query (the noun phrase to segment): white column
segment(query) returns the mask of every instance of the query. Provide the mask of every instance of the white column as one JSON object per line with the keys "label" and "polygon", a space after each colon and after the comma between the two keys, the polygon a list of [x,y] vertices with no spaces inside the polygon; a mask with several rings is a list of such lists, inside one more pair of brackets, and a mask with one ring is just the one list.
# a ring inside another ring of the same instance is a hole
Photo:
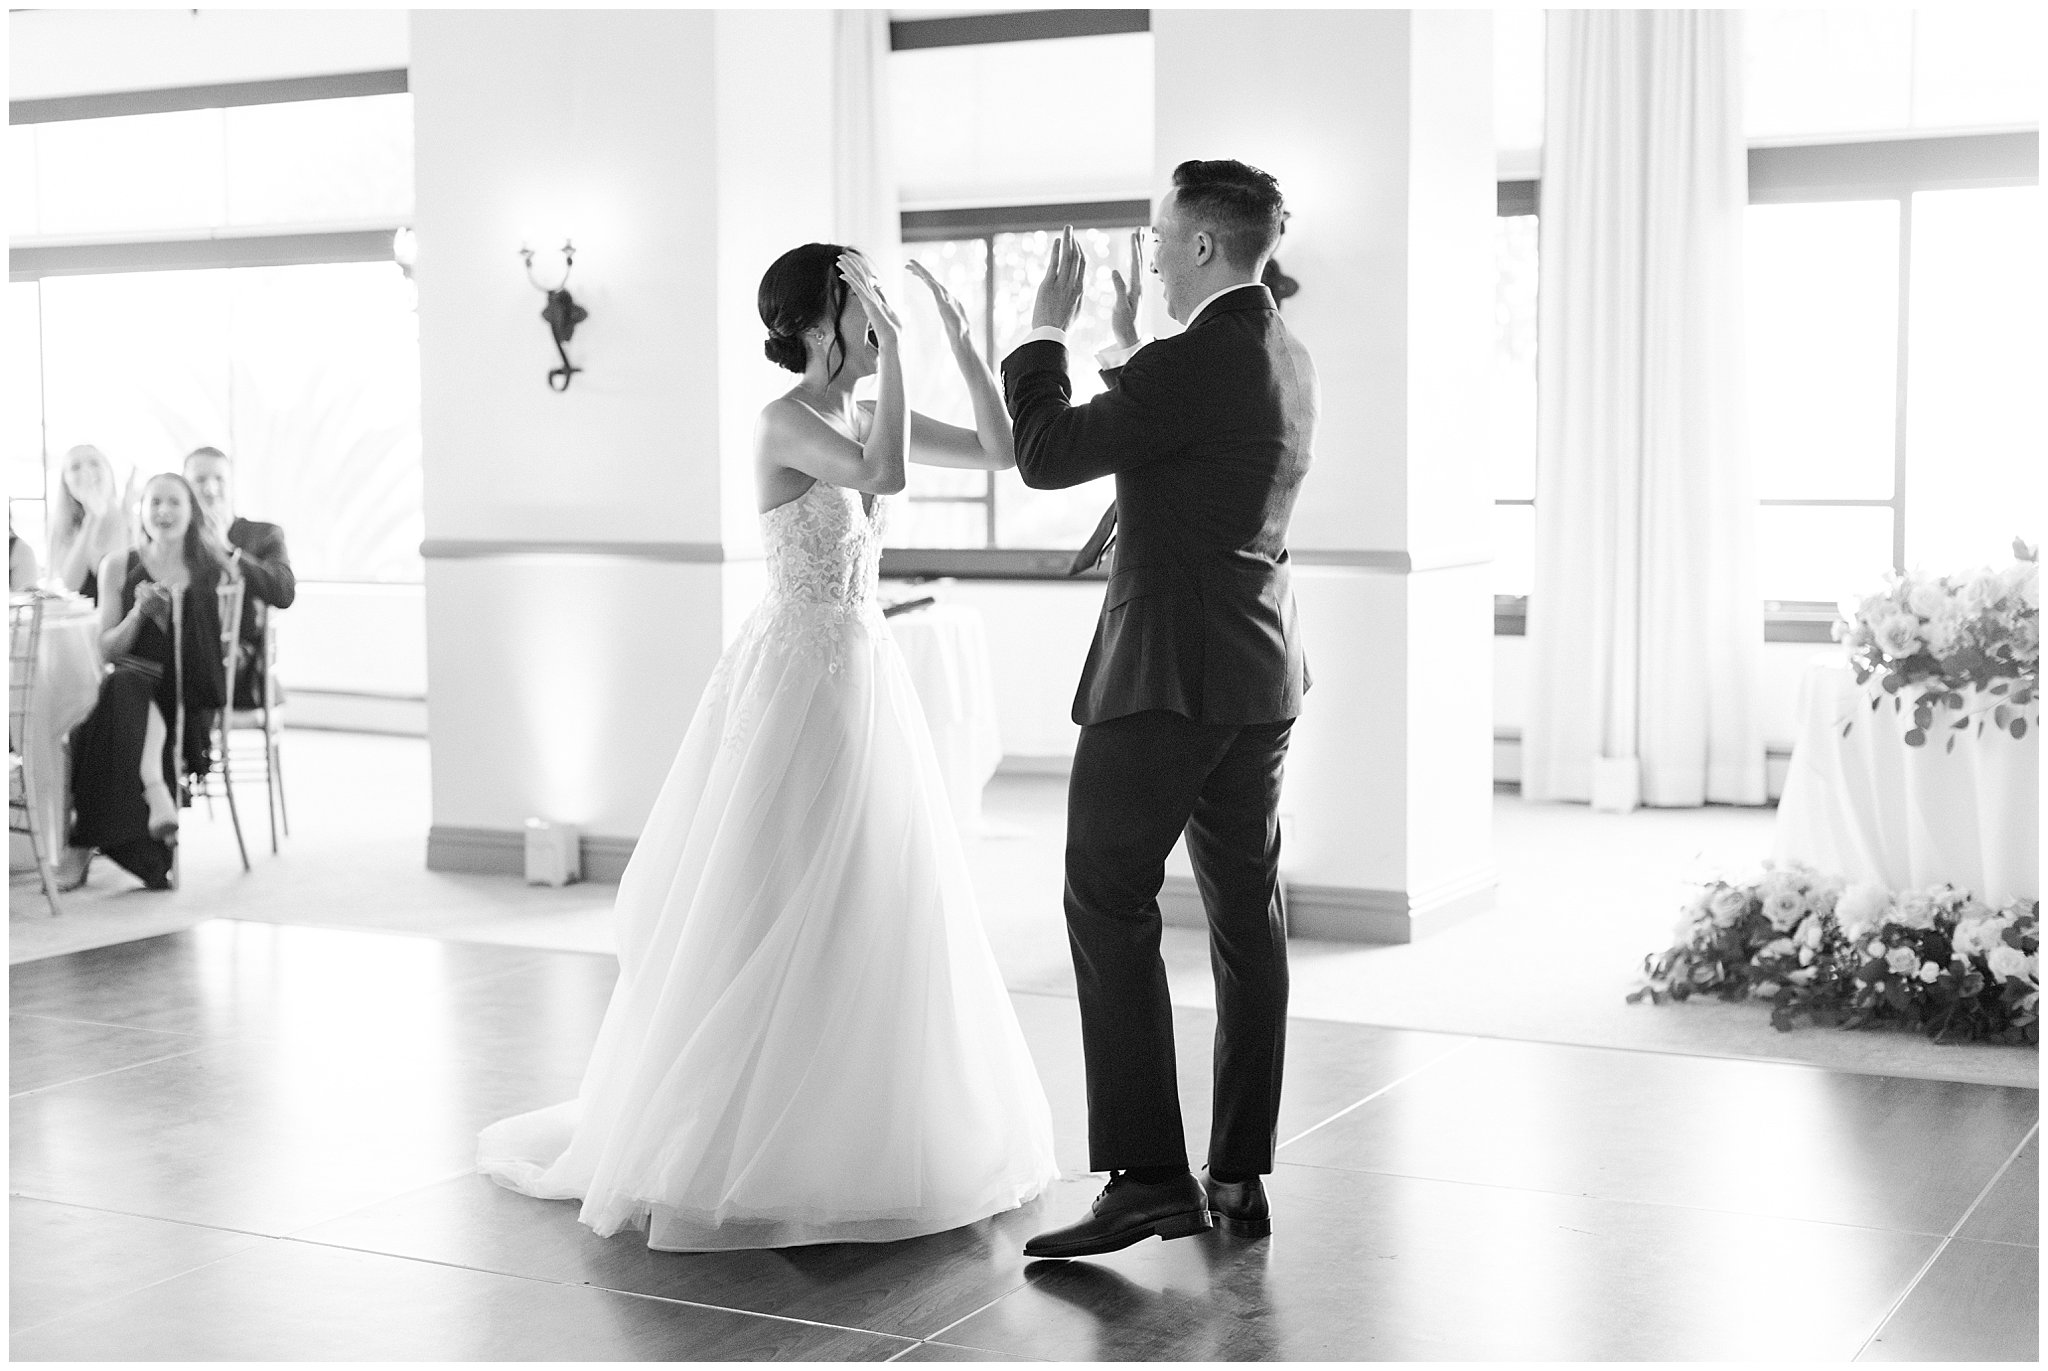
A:
{"label": "white column", "polygon": [[[1314,463],[1291,525],[1295,583],[1313,684],[1292,741],[1283,807],[1284,869],[1298,935],[1405,942],[1490,905],[1495,879],[1491,853],[1492,619],[1486,396],[1492,330],[1494,181],[1490,18],[1484,11],[1240,11],[1155,9],[1158,185],[1186,158],[1238,158],[1275,174],[1293,214],[1277,256],[1300,287],[1283,317],[1315,358],[1323,392]],[[1185,882],[1170,881],[1169,918],[1192,915]]]}
{"label": "white column", "polygon": [[[414,12],[410,83],[415,103],[433,818],[430,867],[518,871],[520,826],[531,815],[583,828],[588,874],[615,875],[639,831],[721,647],[760,592],[750,454],[754,415],[787,378],[763,360],[753,292],[763,269],[785,247],[827,236],[832,219],[831,134],[815,117],[831,80],[831,14],[821,11],[454,11]],[[531,245],[544,272],[565,238],[577,248],[569,289],[590,314],[567,347],[580,372],[562,394],[544,380],[558,359],[516,250]]]}

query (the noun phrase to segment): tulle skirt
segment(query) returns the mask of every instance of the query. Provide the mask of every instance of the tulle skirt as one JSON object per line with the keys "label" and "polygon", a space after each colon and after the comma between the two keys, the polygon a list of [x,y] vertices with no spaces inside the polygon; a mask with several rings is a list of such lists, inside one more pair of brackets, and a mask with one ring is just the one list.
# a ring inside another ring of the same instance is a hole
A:
{"label": "tulle skirt", "polygon": [[903,662],[878,613],[770,601],[748,623],[718,664],[621,882],[616,902],[620,975],[576,1100],[493,1124],[480,1135],[479,1170],[534,1197],[582,1200],[580,1220],[601,1234],[644,1227],[651,1248],[688,1251],[899,1239],[960,1226],[1030,1201],[1056,1176],[1049,1109],[983,930],[923,715]]}

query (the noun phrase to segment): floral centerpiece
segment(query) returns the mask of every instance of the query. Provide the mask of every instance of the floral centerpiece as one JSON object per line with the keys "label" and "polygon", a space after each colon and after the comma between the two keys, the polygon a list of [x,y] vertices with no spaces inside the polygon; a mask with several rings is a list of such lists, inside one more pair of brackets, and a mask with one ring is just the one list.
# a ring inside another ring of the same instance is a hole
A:
{"label": "floral centerpiece", "polygon": [[[1980,736],[1987,721],[2016,739],[2026,736],[2037,708],[2040,657],[2038,549],[2015,539],[2013,564],[1952,577],[1892,576],[1884,590],[1844,606],[1834,634],[1844,644],[1859,685],[1870,685],[1873,710],[1890,694],[1895,711],[1903,711],[1908,695],[1912,696],[1912,726],[1902,738],[1909,746],[1925,746],[1935,729],[1936,709],[1959,711],[1959,717],[1942,721],[1950,751],[1958,733],[1973,726]],[[1853,726],[1853,719],[1842,724],[1845,736]]]}
{"label": "floral centerpiece", "polygon": [[1724,1000],[1771,999],[1773,1026],[1787,1032],[1802,1019],[1847,1028],[1896,1026],[1926,1033],[1937,1040],[2039,1044],[2039,901],[2015,901],[1996,909],[1961,890],[1944,886],[1893,893],[1872,884],[1845,884],[1799,864],[1767,866],[1761,878],[1745,883],[1714,881],[1705,886],[1680,917],[1671,949],[1645,958],[1645,983],[1627,997],[1631,1003],[1713,994]]}

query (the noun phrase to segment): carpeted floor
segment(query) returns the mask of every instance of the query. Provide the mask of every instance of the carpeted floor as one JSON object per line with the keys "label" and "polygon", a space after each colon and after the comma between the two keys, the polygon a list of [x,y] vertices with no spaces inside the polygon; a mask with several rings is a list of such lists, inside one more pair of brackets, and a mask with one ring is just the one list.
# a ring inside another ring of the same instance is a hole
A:
{"label": "carpeted floor", "polygon": [[[1624,1003],[1644,954],[1664,946],[1691,878],[1752,872],[1768,848],[1772,811],[1719,808],[1599,816],[1579,806],[1530,804],[1503,792],[1493,806],[1500,893],[1495,909],[1413,946],[1375,947],[1297,940],[1292,955],[1295,1017],[1493,1038],[1805,1063],[1874,1073],[2038,1088],[2038,1052],[2027,1048],[1938,1045],[1905,1034],[1771,1029],[1763,1006],[1708,1003],[1656,1007]],[[17,877],[10,891],[11,963],[153,935],[217,917],[289,924],[376,929],[444,939],[609,952],[609,885],[533,888],[511,878],[448,875],[423,869],[429,814],[426,744],[417,740],[298,731],[286,738],[294,833],[272,857],[259,819],[248,827],[253,871],[242,873],[224,809],[210,823],[202,808],[186,820],[183,890],[153,895],[104,863],[52,920],[34,886]],[[991,940],[1012,990],[1071,995],[1073,983],[1059,907],[1064,781],[1050,777],[1000,776],[985,795],[991,833],[968,846]],[[1165,947],[1175,1002],[1208,1008],[1212,1002],[1205,938],[1197,930],[1167,929]]]}

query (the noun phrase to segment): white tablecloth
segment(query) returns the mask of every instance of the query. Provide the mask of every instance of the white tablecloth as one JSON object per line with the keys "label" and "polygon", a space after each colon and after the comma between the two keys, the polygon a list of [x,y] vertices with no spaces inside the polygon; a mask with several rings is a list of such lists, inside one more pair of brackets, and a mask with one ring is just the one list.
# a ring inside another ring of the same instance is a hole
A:
{"label": "white tablecloth", "polygon": [[980,611],[968,606],[934,604],[887,620],[917,688],[960,831],[971,835],[981,831],[981,793],[1003,757],[983,621]]}
{"label": "white tablecloth", "polygon": [[[63,741],[67,734],[90,713],[96,702],[102,673],[98,610],[89,600],[62,596],[47,601],[28,719],[24,762],[53,858],[60,852],[68,829],[65,821],[69,807],[69,771]],[[33,859],[26,835],[10,835],[10,870],[33,869]],[[22,740],[10,739],[11,747]]]}
{"label": "white tablecloth", "polygon": [[[1945,747],[1956,712],[1937,709],[1927,744],[1910,748],[1901,739],[1911,724],[1912,699],[1898,712],[1888,698],[1873,712],[1866,692],[1840,658],[1818,658],[1802,678],[1797,739],[1776,821],[1774,855],[1857,881],[1874,881],[1895,890],[1951,882],[1995,903],[2039,896],[2039,732],[2033,729],[2020,741],[1991,729],[1958,731],[1953,752]],[[1853,719],[1854,725],[1845,737],[1841,725]]]}

